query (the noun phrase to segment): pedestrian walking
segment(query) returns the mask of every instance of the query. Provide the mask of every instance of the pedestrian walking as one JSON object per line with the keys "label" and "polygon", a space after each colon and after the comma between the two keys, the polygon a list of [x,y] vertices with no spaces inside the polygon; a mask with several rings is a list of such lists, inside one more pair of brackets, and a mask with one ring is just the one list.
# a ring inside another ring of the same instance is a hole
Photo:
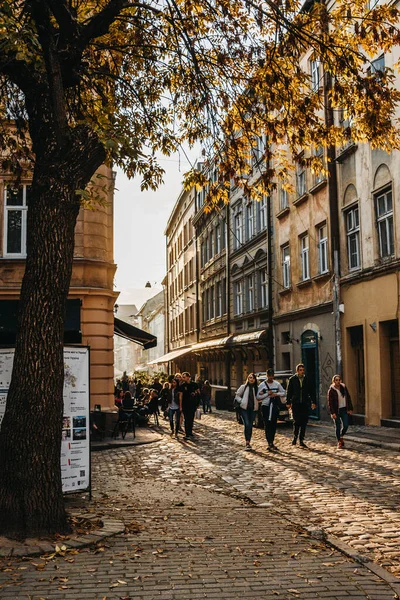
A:
{"label": "pedestrian walking", "polygon": [[197,383],[191,380],[191,376],[188,372],[182,373],[182,382],[179,387],[180,410],[184,413],[185,440],[193,438],[193,425],[195,413],[200,400],[200,392]]}
{"label": "pedestrian walking", "polygon": [[207,412],[212,412],[211,405],[211,393],[212,389],[210,384],[208,380],[205,380],[201,388],[201,397],[203,408],[204,415]]}
{"label": "pedestrian walking", "polygon": [[278,449],[274,443],[276,433],[277,421],[281,407],[281,403],[285,397],[285,391],[280,383],[274,379],[274,369],[267,369],[267,379],[259,385],[257,396],[257,400],[261,400],[261,409],[263,417],[265,433],[269,451],[276,450]]}
{"label": "pedestrian walking", "polygon": [[292,376],[289,380],[287,391],[287,406],[292,409],[294,424],[293,428],[294,436],[291,445],[296,446],[298,436],[300,441],[299,446],[306,449],[307,447],[304,441],[310,408],[315,409],[316,405],[312,395],[311,385],[305,374],[305,369],[304,364],[300,363],[296,367],[296,374]]}
{"label": "pedestrian walking", "polygon": [[256,376],[254,373],[249,373],[246,383],[239,387],[236,393],[235,399],[240,405],[240,413],[244,426],[245,446],[246,450],[251,450],[250,442],[251,442],[254,417],[258,407],[258,402],[257,398],[258,386]]}
{"label": "pedestrian walking", "polygon": [[343,438],[348,429],[349,423],[349,417],[352,413],[353,407],[350,395],[347,388],[341,380],[340,376],[336,374],[332,379],[332,383],[328,391],[328,404],[330,413],[335,424],[337,441],[339,449],[343,449],[345,444]]}
{"label": "pedestrian walking", "polygon": [[169,386],[167,399],[168,403],[168,413],[171,431],[171,436],[175,435],[176,439],[178,436],[180,421],[180,411],[179,396],[178,385],[177,381],[173,379],[170,383]]}

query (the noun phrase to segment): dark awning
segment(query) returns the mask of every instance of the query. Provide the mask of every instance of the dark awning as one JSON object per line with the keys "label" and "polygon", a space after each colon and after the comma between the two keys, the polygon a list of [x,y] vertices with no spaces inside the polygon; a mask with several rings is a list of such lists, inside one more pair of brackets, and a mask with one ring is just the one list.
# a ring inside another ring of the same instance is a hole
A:
{"label": "dark awning", "polygon": [[126,322],[114,317],[114,334],[119,336],[123,338],[136,343],[142,345],[144,349],[149,349],[157,346],[157,338],[153,335],[138,328],[133,326]]}

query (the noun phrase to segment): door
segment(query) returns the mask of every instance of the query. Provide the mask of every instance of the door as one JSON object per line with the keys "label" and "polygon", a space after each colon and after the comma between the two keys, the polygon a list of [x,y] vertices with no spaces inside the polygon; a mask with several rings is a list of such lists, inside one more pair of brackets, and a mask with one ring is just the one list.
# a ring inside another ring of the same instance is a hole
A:
{"label": "door", "polygon": [[310,411],[310,417],[319,419],[320,415],[319,396],[319,368],[318,345],[318,333],[311,330],[306,330],[301,337],[301,342],[302,360],[305,366],[305,373],[311,384],[313,400],[317,405],[316,409]]}

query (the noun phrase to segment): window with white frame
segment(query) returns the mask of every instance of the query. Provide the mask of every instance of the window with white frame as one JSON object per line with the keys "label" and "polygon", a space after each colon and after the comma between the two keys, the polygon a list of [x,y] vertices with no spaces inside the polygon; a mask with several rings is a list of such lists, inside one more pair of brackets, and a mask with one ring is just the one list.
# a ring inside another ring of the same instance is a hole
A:
{"label": "window with white frame", "polygon": [[282,248],[282,265],[283,283],[283,287],[286,289],[290,288],[291,279],[290,264],[290,248],[288,244]]}
{"label": "window with white frame", "polygon": [[346,226],[347,244],[348,266],[349,270],[359,269],[361,264],[360,257],[360,235],[359,212],[358,206],[352,208],[345,213]]}
{"label": "window with white frame", "polygon": [[243,313],[243,284],[240,280],[234,284],[235,296],[234,303],[235,311],[235,315],[239,315]]}
{"label": "window with white frame", "polygon": [[393,210],[392,189],[389,188],[375,196],[378,236],[380,257],[384,258],[394,255],[394,241],[393,218]]}
{"label": "window with white frame", "polygon": [[259,299],[258,304],[260,309],[268,307],[268,286],[267,273],[266,269],[259,270]]}
{"label": "window with white frame", "polygon": [[253,311],[255,307],[254,296],[254,274],[252,274],[246,277],[246,304],[247,312],[251,312]]}
{"label": "window with white frame", "polygon": [[247,236],[247,240],[250,240],[255,234],[255,227],[254,210],[254,206],[252,201],[251,203],[247,204],[246,209],[246,222]]}
{"label": "window with white frame", "polygon": [[255,145],[253,146],[252,153],[252,164],[255,165],[262,157],[264,153],[265,149],[265,137],[264,135],[260,135],[255,138]]}
{"label": "window with white frame", "polygon": [[289,207],[289,198],[287,190],[282,187],[280,189],[280,209],[283,210]]}
{"label": "window with white frame", "polygon": [[240,247],[242,243],[242,212],[240,211],[235,215],[234,220],[234,248],[236,249],[240,248]]}
{"label": "window with white frame", "polygon": [[267,228],[267,224],[266,203],[266,198],[264,195],[260,200],[258,204],[259,208],[259,230],[262,231]]}
{"label": "window with white frame", "polygon": [[309,239],[308,234],[301,236],[300,240],[301,262],[301,277],[302,281],[308,280],[310,278],[309,257]]}
{"label": "window with white frame", "polygon": [[321,77],[321,64],[319,59],[315,59],[310,61],[311,86],[313,91],[316,92],[319,90]]}
{"label": "window with white frame", "polygon": [[304,165],[300,163],[300,164],[297,165],[296,170],[296,188],[297,194],[299,197],[304,195],[306,192],[306,169]]}
{"label": "window with white frame", "polygon": [[13,257],[26,257],[27,215],[27,210],[29,201],[30,187],[26,185],[14,186],[6,184],[4,192],[4,202],[5,206],[4,217],[4,256]]}
{"label": "window with white frame", "polygon": [[328,244],[327,229],[327,225],[325,224],[318,228],[318,245],[319,267],[319,273],[323,274],[328,272]]}
{"label": "window with white frame", "polygon": [[218,223],[215,229],[215,240],[216,252],[218,255],[221,251],[222,246],[221,243],[221,225],[222,224]]}

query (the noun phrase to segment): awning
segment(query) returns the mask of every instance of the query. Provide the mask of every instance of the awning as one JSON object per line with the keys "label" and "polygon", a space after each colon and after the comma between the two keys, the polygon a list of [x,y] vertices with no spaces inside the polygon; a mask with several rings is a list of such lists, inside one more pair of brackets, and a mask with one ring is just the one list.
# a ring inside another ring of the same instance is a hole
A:
{"label": "awning", "polygon": [[195,352],[199,351],[208,350],[221,349],[227,346],[229,341],[232,336],[226,336],[222,338],[217,338],[209,341],[196,344],[191,348],[191,352]]}
{"label": "awning", "polygon": [[129,324],[115,317],[114,318],[114,334],[118,336],[141,345],[142,345],[144,349],[148,349],[157,346],[157,338],[153,335]]}
{"label": "awning", "polygon": [[266,341],[268,335],[268,331],[267,329],[259,331],[242,334],[236,336],[232,336],[229,342],[229,346],[236,345],[254,344]]}
{"label": "awning", "polygon": [[256,344],[265,342],[268,335],[268,330],[264,330],[253,332],[237,335],[236,336],[232,335],[225,337],[215,339],[205,342],[198,343],[191,347],[191,352],[199,352],[208,350],[229,349],[234,346]]}
{"label": "awning", "polygon": [[187,347],[183,348],[180,348],[170,352],[149,362],[148,365],[166,363],[178,357],[190,352],[192,349],[192,347]]}

